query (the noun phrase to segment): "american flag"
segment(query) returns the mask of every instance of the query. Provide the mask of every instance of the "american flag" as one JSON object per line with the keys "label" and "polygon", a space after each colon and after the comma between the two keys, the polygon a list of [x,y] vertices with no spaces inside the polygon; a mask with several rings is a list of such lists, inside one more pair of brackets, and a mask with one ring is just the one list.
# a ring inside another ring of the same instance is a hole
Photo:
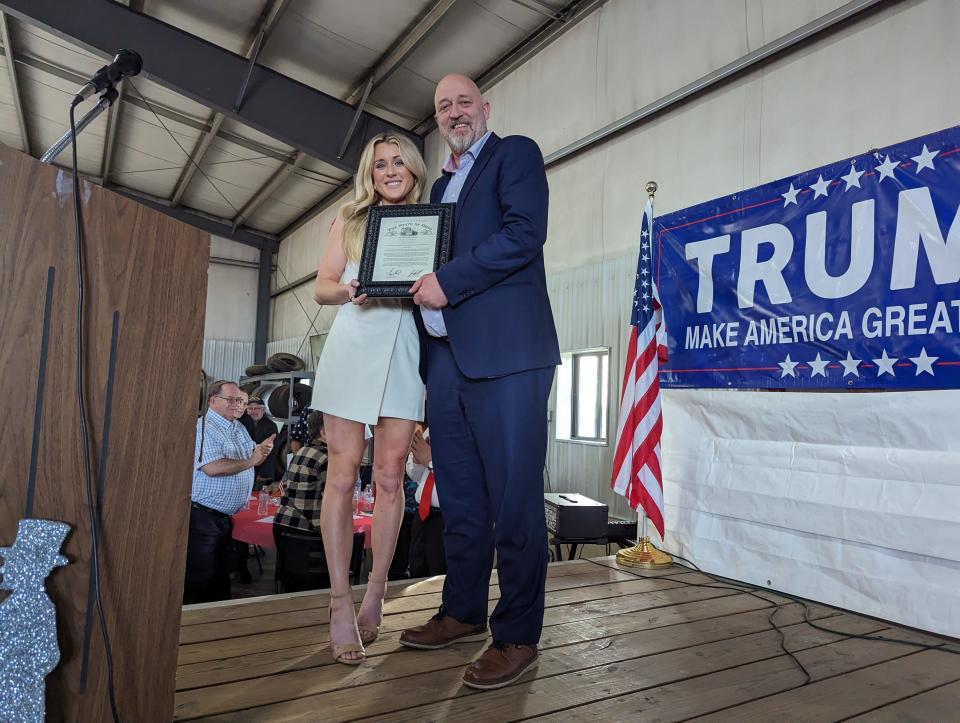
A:
{"label": "american flag", "polygon": [[663,538],[664,527],[660,440],[662,428],[662,416],[659,380],[658,338],[662,338],[662,311],[652,269],[652,200],[648,200],[642,220],[641,240],[632,310],[630,336],[624,374],[611,485],[615,492],[626,497],[634,510],[640,505]]}

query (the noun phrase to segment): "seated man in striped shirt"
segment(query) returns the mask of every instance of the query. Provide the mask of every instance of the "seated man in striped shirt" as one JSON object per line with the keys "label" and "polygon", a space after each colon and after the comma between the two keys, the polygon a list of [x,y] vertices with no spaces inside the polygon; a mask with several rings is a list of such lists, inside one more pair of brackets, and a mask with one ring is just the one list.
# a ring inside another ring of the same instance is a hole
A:
{"label": "seated man in striped shirt", "polygon": [[244,506],[253,488],[255,466],[262,463],[272,451],[275,434],[256,446],[239,420],[246,406],[248,396],[231,381],[217,381],[209,388],[207,413],[197,421],[196,438],[196,459],[192,487],[192,498],[183,602],[187,604],[230,599],[230,584],[229,580],[232,524],[230,517]]}

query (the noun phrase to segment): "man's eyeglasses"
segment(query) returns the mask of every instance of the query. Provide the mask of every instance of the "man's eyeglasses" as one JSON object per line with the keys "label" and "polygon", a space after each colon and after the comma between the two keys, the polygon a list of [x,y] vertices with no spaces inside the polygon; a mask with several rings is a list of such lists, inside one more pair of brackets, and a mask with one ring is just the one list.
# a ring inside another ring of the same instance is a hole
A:
{"label": "man's eyeglasses", "polygon": [[230,404],[239,404],[243,406],[247,406],[247,402],[244,398],[238,397],[230,397],[219,395],[213,395],[226,401]]}

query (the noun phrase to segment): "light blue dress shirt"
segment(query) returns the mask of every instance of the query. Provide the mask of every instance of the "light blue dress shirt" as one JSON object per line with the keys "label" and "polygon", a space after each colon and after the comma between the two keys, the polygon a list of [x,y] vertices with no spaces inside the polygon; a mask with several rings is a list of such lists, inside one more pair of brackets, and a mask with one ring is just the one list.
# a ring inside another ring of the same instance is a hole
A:
{"label": "light blue dress shirt", "polygon": [[253,453],[255,444],[244,426],[238,421],[228,420],[209,408],[205,416],[197,420],[195,443],[195,467],[192,485],[192,501],[228,515],[233,515],[244,506],[253,488],[255,472],[253,467],[231,475],[210,476],[203,472],[202,467],[212,462],[222,459],[240,460],[250,458]]}
{"label": "light blue dress shirt", "polygon": [[[489,130],[464,153],[460,156],[459,165],[453,172],[444,192],[441,202],[446,203],[456,203],[472,168],[491,132]],[[441,310],[421,307],[422,318],[428,334],[435,337],[444,337],[448,335]],[[443,168],[447,169],[452,168],[452,154]]]}

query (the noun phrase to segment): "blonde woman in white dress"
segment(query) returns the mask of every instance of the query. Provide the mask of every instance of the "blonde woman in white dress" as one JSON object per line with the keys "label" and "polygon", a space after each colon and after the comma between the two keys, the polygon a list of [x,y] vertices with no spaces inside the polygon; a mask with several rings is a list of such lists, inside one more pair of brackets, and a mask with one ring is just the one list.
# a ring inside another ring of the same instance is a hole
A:
{"label": "blonde woman in white dress", "polygon": [[[323,412],[329,455],[328,471],[322,499],[321,526],[331,585],[330,622],[331,651],[336,662],[357,666],[364,658],[364,646],[376,640],[382,622],[385,587],[403,514],[403,474],[416,420],[423,420],[424,388],[418,369],[420,353],[412,302],[398,299],[368,299],[365,294],[356,295],[359,260],[370,206],[417,203],[425,184],[425,163],[415,146],[404,136],[387,133],[373,138],[363,151],[355,180],[355,199],[341,209],[331,227],[315,283],[314,298],[321,305],[340,305],[318,363],[311,406]],[[353,539],[352,497],[365,445],[364,424],[373,428],[376,499],[372,528],[373,567],[359,612],[355,616],[348,573]]]}

